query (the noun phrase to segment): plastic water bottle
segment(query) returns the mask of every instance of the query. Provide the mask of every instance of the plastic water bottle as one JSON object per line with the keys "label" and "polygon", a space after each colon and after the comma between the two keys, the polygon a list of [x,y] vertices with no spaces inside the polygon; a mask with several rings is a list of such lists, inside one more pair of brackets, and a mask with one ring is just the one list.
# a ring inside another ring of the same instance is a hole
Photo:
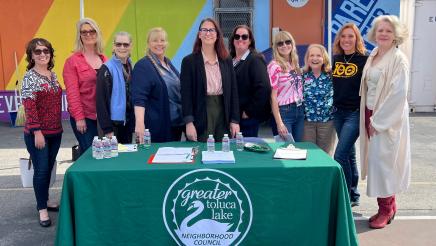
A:
{"label": "plastic water bottle", "polygon": [[149,149],[151,145],[151,134],[149,130],[150,129],[145,129],[144,136],[144,145],[145,149]]}
{"label": "plastic water bottle", "polygon": [[210,152],[214,152],[215,150],[215,140],[212,134],[210,134],[207,140],[207,150]]}
{"label": "plastic water bottle", "polygon": [[243,136],[241,132],[238,132],[236,136],[236,149],[239,151],[243,151],[244,147],[244,143]]}
{"label": "plastic water bottle", "polygon": [[110,143],[111,143],[111,156],[114,157],[118,157],[118,142],[116,136],[112,136]]}
{"label": "plastic water bottle", "polygon": [[111,158],[111,147],[110,140],[108,138],[104,137],[103,138],[102,143],[103,141],[104,154],[104,158]]}
{"label": "plastic water bottle", "polygon": [[96,152],[97,150],[96,151],[96,147],[97,149],[96,144],[99,139],[98,136],[95,136],[92,143],[92,156],[93,158],[97,158],[96,156]]}
{"label": "plastic water bottle", "polygon": [[224,136],[222,140],[222,151],[225,152],[229,152],[230,150],[230,140],[228,136],[228,134],[224,134]]}
{"label": "plastic water bottle", "polygon": [[101,140],[97,138],[97,140],[95,144],[96,150],[96,154],[95,158],[98,159],[103,159],[104,157],[104,149],[103,144]]}

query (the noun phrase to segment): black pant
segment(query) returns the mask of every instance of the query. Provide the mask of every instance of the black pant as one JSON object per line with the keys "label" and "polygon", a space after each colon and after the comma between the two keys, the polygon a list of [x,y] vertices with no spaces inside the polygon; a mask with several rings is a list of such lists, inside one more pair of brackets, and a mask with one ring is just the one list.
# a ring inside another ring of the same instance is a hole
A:
{"label": "black pant", "polygon": [[114,134],[116,137],[119,143],[124,144],[131,144],[132,142],[132,128],[129,123],[124,125],[123,123],[113,122],[113,126]]}
{"label": "black pant", "polygon": [[62,134],[59,134],[51,136],[44,136],[45,142],[45,146],[41,149],[37,149],[35,145],[35,138],[34,134],[28,134],[24,133],[24,138],[26,146],[32,160],[33,168],[34,168],[33,185],[35,195],[37,202],[37,209],[39,210],[47,208],[47,202],[49,198],[49,184],[50,182],[52,169],[55,163],[56,159],[61,143]]}
{"label": "black pant", "polygon": [[182,133],[187,131],[185,130],[185,125],[180,125],[182,126],[172,126],[171,129],[171,141],[173,141],[177,142],[181,141]]}

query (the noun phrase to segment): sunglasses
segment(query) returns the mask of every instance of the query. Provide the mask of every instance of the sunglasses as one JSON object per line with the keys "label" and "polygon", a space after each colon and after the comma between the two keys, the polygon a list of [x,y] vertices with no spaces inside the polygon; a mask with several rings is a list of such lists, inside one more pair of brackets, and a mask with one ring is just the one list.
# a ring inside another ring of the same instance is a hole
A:
{"label": "sunglasses", "polygon": [[281,41],[277,42],[277,46],[280,47],[284,46],[285,44],[289,46],[290,44],[291,46],[292,42],[291,40],[287,40],[285,41]]}
{"label": "sunglasses", "polygon": [[81,36],[94,36],[96,34],[96,30],[81,30],[80,33]]}
{"label": "sunglasses", "polygon": [[239,34],[235,34],[234,36],[234,40],[240,40],[242,37],[242,40],[247,40],[249,38],[248,34],[244,34],[240,35]]}
{"label": "sunglasses", "polygon": [[115,42],[114,45],[119,48],[123,46],[124,48],[128,48],[130,45],[130,43],[127,43]]}
{"label": "sunglasses", "polygon": [[206,29],[208,28],[200,28],[199,31],[204,34],[211,33],[209,34],[214,34],[216,33],[216,29],[214,28]]}
{"label": "sunglasses", "polygon": [[43,53],[46,55],[50,54],[50,53],[49,49],[45,48],[46,49],[37,49],[33,50],[33,54],[37,55],[41,55]]}

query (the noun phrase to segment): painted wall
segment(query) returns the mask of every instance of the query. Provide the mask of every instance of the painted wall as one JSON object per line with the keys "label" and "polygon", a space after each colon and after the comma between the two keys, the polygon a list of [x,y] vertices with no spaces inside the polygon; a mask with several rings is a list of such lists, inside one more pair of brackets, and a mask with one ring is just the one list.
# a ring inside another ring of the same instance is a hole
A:
{"label": "painted wall", "polygon": [[[25,47],[27,42],[35,37],[42,37],[48,39],[52,44],[55,50],[55,70],[63,87],[62,72],[64,61],[71,54],[76,33],[75,26],[80,14],[80,0],[40,0],[36,1],[22,0],[6,0],[1,3],[0,14],[0,23],[2,23],[0,30],[0,121],[9,121],[9,112],[15,112],[21,101],[14,96],[15,83],[20,80],[25,72]],[[127,31],[132,34],[134,45],[132,56],[134,62],[143,57],[146,47],[146,36],[149,29],[153,27],[160,26],[167,30],[170,45],[167,50],[167,56],[171,58],[176,67],[180,69],[180,64],[183,57],[190,53],[195,39],[200,21],[207,17],[213,17],[213,0],[161,0],[157,1],[131,0],[84,0],[84,10],[85,16],[95,19],[102,30],[105,47],[105,54],[111,56],[113,34],[119,31]],[[398,14],[400,0],[379,1],[375,0],[333,0],[333,35],[339,25],[346,21],[355,21],[365,34],[373,17],[381,13],[389,13]],[[269,50],[271,37],[271,16],[272,0],[253,0],[253,29],[258,51]],[[18,56],[18,76],[15,72],[14,53]],[[301,23],[296,21],[292,27],[299,27]],[[326,6],[328,0],[324,0],[324,6]]]}
{"label": "painted wall", "polygon": [[[76,33],[75,25],[79,17],[79,0],[41,0],[37,1],[17,0],[4,2],[0,11],[0,23],[11,23],[2,26],[0,33],[1,43],[2,69],[0,69],[0,89],[14,90],[16,80],[21,78],[25,72],[25,47],[27,42],[34,37],[42,37],[48,39],[52,44],[55,50],[55,66],[54,71],[58,74],[62,84],[62,70],[65,59],[71,54]],[[134,44],[134,48],[131,58],[135,61],[143,56],[145,51],[146,36],[149,29],[153,27],[160,26],[168,31],[170,45],[167,50],[167,55],[172,58],[177,53],[184,54],[184,42],[189,42],[191,28],[199,16],[212,16],[211,1],[199,0],[186,0],[182,1],[166,0],[152,1],[130,0],[85,0],[85,16],[94,19],[100,25],[105,45],[105,54],[110,56],[112,49],[112,40],[115,33],[122,30],[132,33]],[[19,64],[19,74],[18,79],[15,73],[14,51],[17,55]],[[20,11],[9,11],[15,9]]]}
{"label": "painted wall", "polygon": [[[75,25],[80,16],[80,0],[40,0],[36,1],[20,0],[7,0],[2,2],[2,7],[0,11],[0,23],[8,23],[1,26],[0,35],[0,121],[9,121],[8,112],[15,112],[20,103],[20,98],[16,98],[14,92],[16,81],[20,81],[26,70],[25,53],[25,47],[28,41],[35,37],[43,37],[51,42],[55,50],[55,71],[63,87],[62,71],[65,60],[72,52],[76,31]],[[105,55],[110,56],[112,49],[112,43],[113,35],[119,31],[126,31],[132,34],[134,46],[131,59],[135,62],[145,55],[147,33],[150,28],[158,26],[162,27],[168,32],[169,46],[167,50],[167,56],[171,58],[176,67],[180,68],[182,58],[191,52],[200,21],[207,17],[213,17],[213,0],[185,0],[181,1],[173,0],[145,1],[141,0],[84,0],[84,12],[86,17],[93,18],[100,25],[105,45]],[[254,33],[258,50],[266,50],[270,44],[270,2],[263,0],[254,0],[253,17]],[[18,74],[15,73],[14,53],[18,61]]]}
{"label": "painted wall", "polygon": [[[400,8],[400,0],[332,0],[332,22],[331,26],[332,30],[332,42],[333,42],[336,34],[342,25],[348,22],[354,22],[359,28],[365,41],[366,46],[368,50],[372,50],[375,46],[367,40],[367,34],[371,26],[373,19],[380,15],[392,14],[399,16]],[[324,43],[327,47],[328,42],[327,39],[327,35],[325,35]],[[328,26],[325,24],[325,33],[328,33]],[[327,19],[327,12],[325,14]]]}

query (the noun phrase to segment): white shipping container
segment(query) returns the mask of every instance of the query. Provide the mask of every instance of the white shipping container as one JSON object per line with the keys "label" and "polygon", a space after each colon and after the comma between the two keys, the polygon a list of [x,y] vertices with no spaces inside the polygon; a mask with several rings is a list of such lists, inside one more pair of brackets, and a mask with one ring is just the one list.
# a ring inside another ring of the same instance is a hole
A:
{"label": "white shipping container", "polygon": [[409,101],[412,112],[434,112],[436,109],[436,40],[436,0],[417,0],[415,3],[415,15],[413,41],[413,48],[411,66],[411,79]]}

